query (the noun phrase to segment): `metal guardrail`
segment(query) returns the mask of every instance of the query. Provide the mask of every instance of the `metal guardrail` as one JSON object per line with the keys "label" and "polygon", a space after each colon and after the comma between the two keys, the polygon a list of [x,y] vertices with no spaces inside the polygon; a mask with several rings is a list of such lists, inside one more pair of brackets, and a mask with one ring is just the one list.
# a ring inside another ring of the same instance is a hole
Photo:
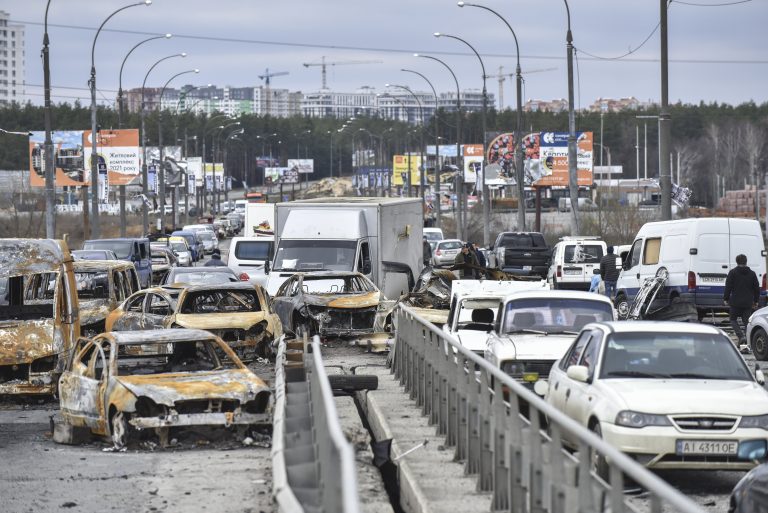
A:
{"label": "metal guardrail", "polygon": [[279,344],[276,362],[275,403],[272,456],[273,464],[273,492],[279,511],[287,513],[360,513],[354,450],[343,434],[336,409],[333,395],[324,366],[321,354],[319,337],[315,336],[310,345],[305,342],[291,342],[291,346],[300,346],[304,350],[288,349],[285,340]]}
{"label": "metal guardrail", "polygon": [[[649,511],[656,513],[672,509],[681,513],[703,513],[696,504],[639,464],[546,402],[506,374],[462,346],[457,339],[437,329],[406,306],[398,305],[396,338],[392,358],[392,371],[442,435],[446,435],[446,446],[455,447],[456,460],[465,461],[465,473],[478,475],[478,490],[493,492],[491,511],[508,511],[519,513],[612,512],[638,511],[637,507],[628,503],[623,493],[624,475],[648,491]],[[609,465],[609,485],[591,470],[593,450],[605,457]],[[578,450],[570,453],[562,443],[563,433],[578,441]],[[521,406],[528,409],[528,417],[521,415]],[[542,417],[548,420],[546,431],[542,427]]]}

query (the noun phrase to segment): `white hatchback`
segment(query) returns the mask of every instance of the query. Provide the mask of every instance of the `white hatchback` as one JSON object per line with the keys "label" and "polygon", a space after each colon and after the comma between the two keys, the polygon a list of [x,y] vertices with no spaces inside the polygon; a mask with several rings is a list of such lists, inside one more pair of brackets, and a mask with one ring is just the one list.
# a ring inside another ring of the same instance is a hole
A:
{"label": "white hatchback", "polygon": [[[645,466],[657,469],[743,470],[752,468],[768,454],[768,392],[763,388],[764,377],[759,368],[753,375],[728,337],[720,330],[711,326],[687,323],[627,321],[587,324],[564,356],[551,370],[546,400],[560,410]],[[608,463],[597,456],[593,463],[596,471],[605,477]]]}

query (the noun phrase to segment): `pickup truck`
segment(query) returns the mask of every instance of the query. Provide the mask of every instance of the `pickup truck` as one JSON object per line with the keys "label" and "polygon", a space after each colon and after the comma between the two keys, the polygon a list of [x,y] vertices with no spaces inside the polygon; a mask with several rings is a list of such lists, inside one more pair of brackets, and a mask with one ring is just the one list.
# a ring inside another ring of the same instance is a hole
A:
{"label": "pickup truck", "polygon": [[537,275],[545,279],[550,265],[551,250],[540,232],[500,232],[492,248],[497,268],[508,273],[524,275]]}

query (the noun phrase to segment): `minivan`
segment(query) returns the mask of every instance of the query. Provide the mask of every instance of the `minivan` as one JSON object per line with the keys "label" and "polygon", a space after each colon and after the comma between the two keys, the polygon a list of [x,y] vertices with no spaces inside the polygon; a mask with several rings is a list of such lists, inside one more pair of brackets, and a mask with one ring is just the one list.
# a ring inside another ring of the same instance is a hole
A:
{"label": "minivan", "polygon": [[607,251],[606,243],[597,237],[562,237],[558,243],[553,247],[551,264],[547,273],[547,281],[552,289],[589,290],[594,268],[600,268],[600,261]]}
{"label": "minivan", "polygon": [[747,258],[747,264],[756,274],[761,287],[761,305],[765,304],[766,284],[766,252],[759,223],[755,220],[734,218],[691,218],[678,220],[647,223],[641,227],[624,262],[617,284],[616,307],[621,316],[626,313],[645,279],[654,277],[661,267],[668,271],[668,278],[664,288],[657,297],[655,308],[679,299],[694,304],[700,320],[709,312],[720,312],[729,310],[723,299],[726,277],[735,264],[737,254],[744,254]]}
{"label": "minivan", "polygon": [[265,286],[267,277],[269,273],[269,265],[274,255],[274,236],[259,236],[257,237],[233,237],[230,242],[227,264],[241,280],[247,280],[253,283]]}
{"label": "minivan", "polygon": [[152,274],[150,247],[150,242],[148,238],[116,238],[114,239],[106,239],[86,240],[83,246],[83,250],[105,249],[113,251],[118,259],[133,262],[139,276],[140,286],[145,289],[150,286]]}

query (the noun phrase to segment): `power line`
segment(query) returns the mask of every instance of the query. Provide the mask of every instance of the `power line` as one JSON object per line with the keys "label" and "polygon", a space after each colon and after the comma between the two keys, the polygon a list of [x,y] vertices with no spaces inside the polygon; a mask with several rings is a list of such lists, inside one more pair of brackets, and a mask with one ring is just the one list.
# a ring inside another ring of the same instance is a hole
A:
{"label": "power line", "polygon": [[599,60],[620,60],[634,53],[643,47],[647,43],[660,27],[660,23],[657,23],[653,30],[649,34],[636,48],[632,48],[627,52],[619,56],[613,57],[604,57],[593,54],[586,51],[582,49],[579,49],[581,52],[593,58]]}
{"label": "power line", "polygon": [[[380,53],[408,54],[419,53],[438,55],[466,57],[475,57],[474,54],[466,52],[404,49],[380,47],[369,47],[346,45],[334,45],[326,44],[260,40],[179,34],[175,34],[173,38],[235,43],[321,49],[361,51]],[[768,60],[748,59],[738,60],[734,59],[722,60],[700,59],[669,59],[669,62],[693,64],[768,64]],[[148,36],[157,36],[162,34],[151,32],[103,28],[101,32],[106,32]],[[549,60],[565,60],[564,56],[544,55],[521,55],[520,59]],[[94,31],[97,30],[91,27],[48,23],[49,27]],[[661,60],[657,58],[635,58],[631,59],[624,59],[624,62],[657,63]],[[515,58],[515,54],[481,53],[484,58]],[[42,26],[42,22],[15,20],[9,20],[13,23]],[[591,56],[585,60],[606,60]]]}

